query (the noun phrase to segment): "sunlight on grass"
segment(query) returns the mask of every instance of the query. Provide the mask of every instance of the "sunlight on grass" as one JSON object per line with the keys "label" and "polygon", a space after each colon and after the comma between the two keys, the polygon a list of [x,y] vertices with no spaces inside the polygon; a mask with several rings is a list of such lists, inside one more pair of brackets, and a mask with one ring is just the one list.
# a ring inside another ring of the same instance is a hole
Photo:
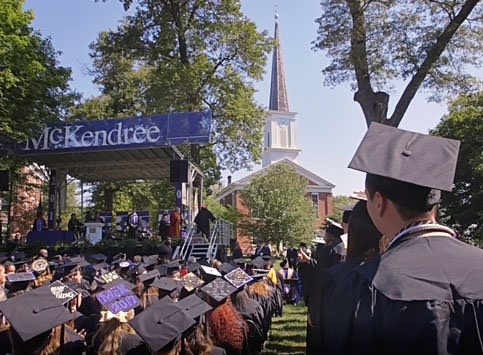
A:
{"label": "sunlight on grass", "polygon": [[303,302],[296,306],[292,305],[284,305],[283,317],[273,318],[269,341],[266,345],[265,350],[260,354],[267,355],[273,355],[304,354],[306,346],[306,308]]}

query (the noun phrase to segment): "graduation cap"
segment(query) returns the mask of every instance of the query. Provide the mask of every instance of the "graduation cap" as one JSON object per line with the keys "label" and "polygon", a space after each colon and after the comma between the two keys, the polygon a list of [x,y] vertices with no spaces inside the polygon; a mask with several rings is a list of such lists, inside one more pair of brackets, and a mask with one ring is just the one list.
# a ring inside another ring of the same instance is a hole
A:
{"label": "graduation cap", "polygon": [[50,291],[48,287],[40,287],[36,289],[6,300],[0,303],[0,310],[23,341],[27,341],[34,337],[46,332],[73,319],[73,316],[55,297]]}
{"label": "graduation cap", "polygon": [[180,265],[179,260],[176,260],[172,261],[167,264],[166,263],[167,269],[167,274],[169,275],[173,275],[179,272],[180,270]]}
{"label": "graduation cap", "polygon": [[67,260],[68,262],[73,263],[79,266],[80,267],[84,267],[90,265],[90,264],[84,257],[80,256],[72,256],[74,257],[69,257]]}
{"label": "graduation cap", "polygon": [[257,269],[264,269],[266,266],[267,262],[260,256],[258,256],[249,262],[247,263]]}
{"label": "graduation cap", "polygon": [[[107,264],[105,261],[107,260],[107,256],[101,253],[96,254],[90,255],[89,259],[92,260],[92,265],[95,270],[98,270],[107,266]],[[98,266],[101,265],[102,265],[102,267]]]}
{"label": "graduation cap", "polygon": [[238,289],[226,281],[220,278],[216,278],[216,279],[200,288],[200,291],[206,295],[217,303],[222,301],[236,291]]}
{"label": "graduation cap", "polygon": [[334,236],[339,237],[344,233],[344,231],[341,225],[338,223],[328,218],[327,219],[327,224],[325,229],[326,233],[329,233]]}
{"label": "graduation cap", "polygon": [[[439,201],[440,190],[451,191],[455,172],[460,141],[416,133],[377,123],[372,123],[357,150],[349,165],[350,168],[368,173],[366,180],[367,186],[377,184],[377,190],[395,202],[411,208],[418,207],[422,204],[433,205]],[[384,184],[387,178],[392,179],[391,183]],[[395,179],[400,184],[394,184]]]}
{"label": "graduation cap", "polygon": [[131,290],[130,286],[125,283],[121,282],[116,283],[110,283],[107,288],[106,286],[104,291],[97,293],[95,296],[99,302],[103,307],[109,311],[114,314],[121,312],[126,312],[140,305],[139,300],[135,294]]}
{"label": "graduation cap", "polygon": [[201,265],[197,262],[195,262],[188,264],[186,267],[186,268],[189,273],[191,272],[195,272],[200,269]]}
{"label": "graduation cap", "polygon": [[171,278],[165,277],[155,279],[150,286],[158,288],[158,289],[170,292],[175,290],[178,288],[179,282]]}
{"label": "graduation cap", "polygon": [[46,259],[42,258],[37,258],[37,259],[33,261],[31,265],[31,269],[38,274],[42,274],[49,266],[49,262]]}
{"label": "graduation cap", "polygon": [[238,267],[233,265],[229,263],[224,262],[226,263],[222,263],[218,268],[223,274],[227,274],[236,269]]}
{"label": "graduation cap", "polygon": [[233,270],[224,276],[225,279],[231,284],[237,288],[239,288],[248,283],[253,280],[252,279],[245,271],[238,267]]}
{"label": "graduation cap", "polygon": [[194,294],[192,294],[178,301],[177,305],[190,317],[194,319],[204,314],[212,309],[210,305]]}
{"label": "graduation cap", "polygon": [[94,264],[92,266],[95,271],[101,271],[99,270],[106,269],[106,271],[109,267],[109,264],[108,266],[107,262],[102,262]]}
{"label": "graduation cap", "polygon": [[181,337],[182,333],[188,329],[196,323],[193,319],[186,314],[177,304],[169,300],[164,299],[151,305],[145,310],[132,319],[129,323],[146,343],[153,352],[164,350],[169,350],[174,344]]}
{"label": "graduation cap", "polygon": [[100,287],[105,290],[115,285],[122,284],[124,284],[128,289],[133,290],[137,286],[133,284],[119,277],[120,278],[113,279],[112,281],[105,284]]}
{"label": "graduation cap", "polygon": [[15,273],[7,274],[6,276],[8,283],[8,287],[7,287],[10,293],[11,293],[27,289],[27,288],[30,284],[30,282],[35,280],[36,279],[35,275],[31,272],[17,272],[19,273]]}
{"label": "graduation cap", "polygon": [[47,286],[48,287],[57,300],[63,304],[67,303],[68,302],[72,299],[76,297],[78,294],[77,292],[65,284],[58,280]]}
{"label": "graduation cap", "polygon": [[152,254],[154,255],[147,256],[143,256],[142,259],[143,265],[144,267],[148,267],[154,265],[155,265],[158,263],[159,255],[157,254]]}
{"label": "graduation cap", "polygon": [[139,280],[140,281],[147,285],[151,283],[152,283],[152,281],[160,275],[159,271],[156,269],[150,271],[145,273],[138,276],[137,277]]}
{"label": "graduation cap", "polygon": [[160,264],[162,265],[157,265],[156,268],[159,272],[161,277],[162,276],[166,276],[167,274],[168,268],[167,264]]}
{"label": "graduation cap", "polygon": [[204,284],[204,281],[195,275],[194,273],[190,272],[182,277],[179,281],[188,292],[190,292],[194,289]]}
{"label": "graduation cap", "polygon": [[233,259],[233,262],[239,265],[243,265],[249,262],[249,260],[247,261],[246,259],[242,258],[236,258],[238,259]]}
{"label": "graduation cap", "polygon": [[8,256],[0,256],[0,264],[8,260],[9,259]]}
{"label": "graduation cap", "polygon": [[209,266],[211,265],[209,261],[206,257],[204,257],[200,259],[199,258],[198,263],[202,266]]}

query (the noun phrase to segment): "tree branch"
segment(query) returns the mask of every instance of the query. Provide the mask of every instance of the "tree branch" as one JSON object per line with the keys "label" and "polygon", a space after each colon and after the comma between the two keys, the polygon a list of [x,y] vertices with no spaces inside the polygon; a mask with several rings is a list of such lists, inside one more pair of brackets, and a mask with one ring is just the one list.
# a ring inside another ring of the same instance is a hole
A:
{"label": "tree branch", "polygon": [[397,127],[400,123],[409,105],[423,81],[437,60],[438,60],[455,33],[461,25],[470,14],[475,6],[479,3],[480,0],[467,0],[457,15],[449,23],[433,45],[428,51],[425,59],[408,84],[400,98],[391,117],[386,123],[392,126]]}

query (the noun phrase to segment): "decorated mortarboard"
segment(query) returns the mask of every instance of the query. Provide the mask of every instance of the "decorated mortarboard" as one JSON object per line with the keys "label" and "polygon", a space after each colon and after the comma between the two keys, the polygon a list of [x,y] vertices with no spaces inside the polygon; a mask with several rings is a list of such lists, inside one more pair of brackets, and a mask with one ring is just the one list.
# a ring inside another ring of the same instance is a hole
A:
{"label": "decorated mortarboard", "polygon": [[114,314],[121,312],[126,312],[136,307],[140,304],[137,297],[126,284],[121,282],[108,284],[104,291],[100,292],[95,295],[97,299],[102,306],[109,311]]}
{"label": "decorated mortarboard", "polygon": [[155,287],[162,290],[170,292],[178,288],[179,284],[179,282],[173,279],[166,277],[162,277],[156,279],[152,282],[150,286]]}
{"label": "decorated mortarboard", "polygon": [[195,274],[191,272],[181,277],[179,281],[188,292],[190,292],[196,288],[204,284],[204,281],[195,275]]}
{"label": "decorated mortarboard", "polygon": [[57,300],[63,304],[67,303],[69,301],[78,295],[76,291],[65,284],[58,280],[47,286],[48,287]]}
{"label": "decorated mortarboard", "polygon": [[218,267],[219,271],[223,274],[227,274],[232,271],[236,269],[239,266],[236,266],[230,263],[225,263],[227,262],[223,263]]}
{"label": "decorated mortarboard", "polygon": [[160,275],[159,271],[156,269],[153,270],[137,276],[138,280],[146,284],[148,284],[151,282]]}
{"label": "decorated mortarboard", "polygon": [[193,319],[186,314],[177,304],[169,300],[164,301],[164,299],[153,304],[133,318],[129,323],[137,333],[145,342],[154,353],[163,349],[168,350],[168,346],[173,345],[173,343],[181,337],[182,333],[188,329],[196,323]]}
{"label": "decorated mortarboard", "polygon": [[200,291],[205,294],[211,298],[216,302],[222,302],[225,298],[229,296],[238,289],[226,281],[220,278],[216,278],[216,279],[200,288]]}
{"label": "decorated mortarboard", "polygon": [[57,300],[48,287],[40,287],[36,289],[29,291],[0,303],[0,310],[24,342],[34,337],[50,330],[73,319],[73,315]]}
{"label": "decorated mortarboard", "polygon": [[417,133],[373,122],[370,126],[358,148],[348,167],[371,174],[437,190],[451,191],[455,172],[460,143],[460,141]]}
{"label": "decorated mortarboard", "polygon": [[33,261],[30,268],[35,272],[38,274],[42,274],[49,266],[49,262],[46,259],[42,258],[37,258],[37,259]]}
{"label": "decorated mortarboard", "polygon": [[192,294],[178,301],[177,305],[185,312],[186,312],[188,316],[194,319],[204,314],[212,309],[210,305],[194,294]]}
{"label": "decorated mortarboard", "polygon": [[112,272],[105,273],[96,278],[99,283],[102,284],[106,284],[120,278],[120,276],[114,271],[110,271]]}
{"label": "decorated mortarboard", "polygon": [[102,289],[107,289],[115,285],[122,284],[124,284],[128,289],[133,290],[137,286],[133,284],[119,277],[120,278],[115,279],[112,281],[101,286]]}
{"label": "decorated mortarboard", "polygon": [[239,288],[253,280],[251,279],[253,278],[249,276],[245,271],[238,267],[233,270],[224,276],[225,279],[231,284],[237,288]]}
{"label": "decorated mortarboard", "polygon": [[195,272],[200,269],[201,265],[197,262],[195,262],[188,264],[186,267],[187,271],[190,272]]}
{"label": "decorated mortarboard", "polygon": [[220,277],[222,276],[220,272],[215,268],[203,265],[201,265],[201,270],[203,274],[215,277]]}

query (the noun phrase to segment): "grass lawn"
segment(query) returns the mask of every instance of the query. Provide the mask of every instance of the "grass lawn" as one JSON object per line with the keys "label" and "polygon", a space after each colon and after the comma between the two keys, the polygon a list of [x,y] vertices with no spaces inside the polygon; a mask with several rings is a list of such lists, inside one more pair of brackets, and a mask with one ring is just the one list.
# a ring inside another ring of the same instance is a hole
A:
{"label": "grass lawn", "polygon": [[260,354],[268,355],[305,354],[306,342],[306,308],[302,301],[297,306],[291,305],[285,305],[283,311],[283,316],[274,318],[273,317],[270,337],[264,351]]}

